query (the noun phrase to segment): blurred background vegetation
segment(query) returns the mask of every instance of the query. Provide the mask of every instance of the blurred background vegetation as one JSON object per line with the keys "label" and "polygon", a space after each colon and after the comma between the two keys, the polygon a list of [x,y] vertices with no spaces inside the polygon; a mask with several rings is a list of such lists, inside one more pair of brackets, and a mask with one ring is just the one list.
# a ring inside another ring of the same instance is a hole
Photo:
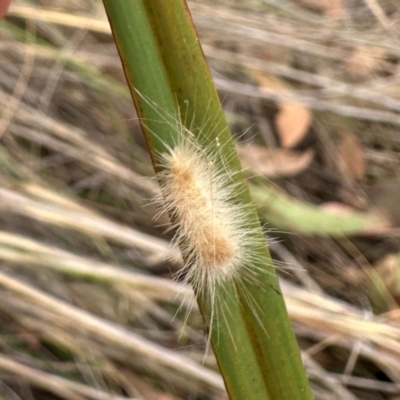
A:
{"label": "blurred background vegetation", "polygon": [[[196,308],[191,309],[191,289],[170,279],[181,263],[178,249],[170,247],[171,232],[165,232],[166,216],[154,221],[155,209],[151,202],[158,187],[102,5],[100,0],[72,1],[15,1],[0,28],[0,399],[133,399],[154,400],[226,398],[224,387],[213,354],[206,352],[201,318]],[[231,126],[237,138],[238,148],[281,278],[282,288],[317,399],[400,399],[400,242],[400,178],[397,171],[400,161],[400,42],[397,32],[400,21],[400,8],[396,0],[227,0],[223,1],[199,0],[188,3]]]}

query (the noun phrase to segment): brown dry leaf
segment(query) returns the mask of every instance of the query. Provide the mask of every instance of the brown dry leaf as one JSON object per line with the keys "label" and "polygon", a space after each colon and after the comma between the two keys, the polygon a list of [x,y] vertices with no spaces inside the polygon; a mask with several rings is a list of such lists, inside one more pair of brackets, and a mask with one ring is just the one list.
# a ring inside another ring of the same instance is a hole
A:
{"label": "brown dry leaf", "polygon": [[[306,134],[312,122],[312,113],[303,105],[298,103],[289,102],[281,104],[279,113],[277,114],[275,122],[277,127],[278,133],[280,137],[282,146],[286,148],[290,148],[296,145]],[[285,83],[274,76],[266,73],[264,71],[254,70],[251,75],[258,81],[260,91],[279,93],[291,90]]]}
{"label": "brown dry leaf", "polygon": [[296,0],[296,3],[300,4],[300,5],[315,11],[323,13],[332,18],[337,19],[343,16],[344,10],[344,0]]}
{"label": "brown dry leaf", "polygon": [[242,146],[237,146],[238,152],[245,167],[250,168],[256,172],[269,178],[273,178],[293,176],[299,174],[309,166],[314,156],[314,150],[309,150],[302,152],[297,152],[286,149],[269,149],[255,145],[244,145]]}
{"label": "brown dry leaf", "polygon": [[399,203],[400,183],[400,179],[396,176],[379,180],[370,187],[367,192],[372,203],[375,209],[382,214],[382,216],[390,221],[392,226],[396,227],[400,227],[400,212]]}
{"label": "brown dry leaf", "polygon": [[293,147],[297,144],[304,138],[312,122],[312,115],[308,108],[301,104],[288,102],[281,105],[280,111],[277,115],[275,121],[282,147],[289,148]]}
{"label": "brown dry leaf", "polygon": [[387,51],[383,48],[360,46],[355,50],[347,61],[346,68],[350,73],[358,75],[367,76],[371,74],[375,73],[382,67]]}
{"label": "brown dry leaf", "polygon": [[374,268],[374,272],[378,274],[380,278],[392,296],[400,296],[400,282],[399,278],[400,268],[400,259],[398,254],[390,254],[381,260]]}
{"label": "brown dry leaf", "polygon": [[342,172],[348,177],[357,180],[363,180],[365,176],[366,172],[366,164],[364,150],[362,144],[355,135],[348,131],[342,133],[342,136],[338,151],[340,156],[339,161],[339,166]]}
{"label": "brown dry leaf", "polygon": [[273,75],[266,72],[255,69],[251,71],[251,74],[254,79],[257,80],[260,91],[264,90],[270,92],[282,92],[288,90],[288,89],[284,82],[278,78]]}

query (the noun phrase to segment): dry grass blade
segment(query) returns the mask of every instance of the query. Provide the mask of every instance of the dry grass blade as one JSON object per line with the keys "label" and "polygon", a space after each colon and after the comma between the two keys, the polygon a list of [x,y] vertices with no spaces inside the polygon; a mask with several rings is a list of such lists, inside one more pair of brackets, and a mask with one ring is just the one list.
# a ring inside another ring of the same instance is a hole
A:
{"label": "dry grass blade", "polygon": [[160,262],[169,258],[179,260],[179,253],[175,250],[171,249],[169,244],[162,240],[158,240],[140,232],[132,229],[125,226],[116,224],[92,212],[78,212],[33,200],[27,197],[5,188],[0,188],[0,199],[2,208],[9,211],[26,216],[39,221],[83,232],[91,236],[101,236],[128,245],[138,248],[149,253],[151,263],[155,263]]}
{"label": "dry grass blade", "polygon": [[0,274],[0,285],[7,289],[12,291],[21,296],[26,297],[31,301],[37,304],[42,308],[48,311],[55,313],[70,324],[75,324],[95,336],[102,338],[127,351],[131,351],[133,355],[141,356],[167,367],[171,368],[182,374],[187,374],[197,378],[201,383],[207,385],[216,391],[223,392],[224,386],[221,378],[215,373],[205,370],[201,366],[190,360],[158,346],[133,333],[112,324],[54,298],[17,280],[3,274]]}
{"label": "dry grass blade", "polygon": [[30,265],[44,268],[45,267],[70,275],[83,278],[91,278],[96,280],[130,286],[131,290],[136,288],[148,293],[153,299],[175,301],[179,297],[187,298],[192,295],[190,289],[184,285],[141,273],[137,273],[123,269],[115,265],[108,264],[86,257],[81,257],[69,252],[23,236],[12,234],[8,232],[0,231],[0,259],[6,262],[24,266],[26,267]]}
{"label": "dry grass blade", "polygon": [[127,399],[127,397],[114,396],[84,385],[75,383],[67,379],[60,378],[60,377],[38,371],[37,369],[28,367],[20,363],[0,355],[0,370],[11,373],[21,377],[21,379],[28,381],[35,386],[41,387],[67,400],[82,400],[86,398],[97,400],[118,400]]}

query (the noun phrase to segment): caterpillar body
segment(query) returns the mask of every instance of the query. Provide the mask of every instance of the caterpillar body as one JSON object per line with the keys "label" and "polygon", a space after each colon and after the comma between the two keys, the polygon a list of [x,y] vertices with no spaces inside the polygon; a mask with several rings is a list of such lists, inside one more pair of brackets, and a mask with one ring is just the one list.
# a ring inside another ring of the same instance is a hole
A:
{"label": "caterpillar body", "polygon": [[221,149],[217,139],[213,150],[202,148],[192,133],[185,129],[176,145],[168,148],[159,158],[161,172],[158,175],[162,193],[157,200],[161,212],[168,212],[173,222],[172,227],[175,231],[174,242],[180,246],[184,260],[184,265],[176,275],[191,284],[196,292],[202,294],[213,306],[224,284],[240,283],[242,279],[256,279],[257,271],[253,258],[252,246],[260,236],[256,229],[249,227],[246,216],[248,205],[237,202],[238,192],[242,190],[224,165],[218,162],[218,153]]}
{"label": "caterpillar body", "polygon": [[224,148],[223,132],[216,135],[212,120],[203,121],[203,125],[194,130],[192,124],[182,123],[179,116],[169,115],[155,103],[144,99],[157,113],[162,120],[153,122],[164,124],[171,135],[164,139],[151,130],[151,134],[162,144],[161,149],[154,156],[161,192],[154,201],[159,210],[159,214],[168,214],[172,222],[169,229],[175,232],[173,243],[180,246],[184,262],[180,270],[175,273],[175,278],[188,283],[193,287],[197,297],[207,304],[204,322],[210,335],[207,341],[207,348],[210,343],[211,336],[219,337],[220,328],[226,329],[235,347],[236,343],[227,321],[227,315],[231,313],[230,304],[231,295],[237,298],[235,304],[245,304],[250,309],[257,322],[261,324],[263,311],[254,299],[249,286],[265,289],[265,274],[270,274],[271,261],[265,254],[266,241],[253,213],[251,204],[244,202],[241,191],[247,190],[243,180],[236,177],[243,172],[231,167],[230,157],[236,157],[235,148]]}

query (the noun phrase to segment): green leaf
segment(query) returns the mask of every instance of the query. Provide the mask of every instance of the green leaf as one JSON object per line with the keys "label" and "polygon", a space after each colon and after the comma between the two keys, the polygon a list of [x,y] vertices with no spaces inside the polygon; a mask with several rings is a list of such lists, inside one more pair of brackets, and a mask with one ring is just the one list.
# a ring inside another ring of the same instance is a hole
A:
{"label": "green leaf", "polygon": [[252,197],[260,215],[277,228],[291,232],[297,232],[305,235],[338,236],[368,234],[385,228],[388,224],[383,217],[369,213],[354,212],[343,214],[326,210],[320,207],[300,201],[288,195],[263,178],[259,180],[261,184],[251,185],[251,191]]}

